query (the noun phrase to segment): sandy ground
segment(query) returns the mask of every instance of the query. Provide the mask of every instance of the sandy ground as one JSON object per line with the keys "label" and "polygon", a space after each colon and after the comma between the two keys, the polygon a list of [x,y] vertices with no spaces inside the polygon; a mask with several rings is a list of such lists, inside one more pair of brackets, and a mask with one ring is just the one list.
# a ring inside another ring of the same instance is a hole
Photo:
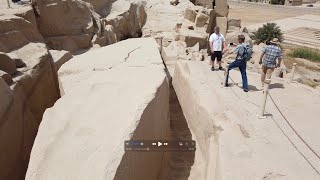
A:
{"label": "sandy ground", "polygon": [[242,21],[242,26],[246,26],[254,24],[277,20],[287,18],[299,16],[308,14],[319,15],[320,15],[320,8],[314,8],[310,9],[301,7],[302,8],[298,8],[278,7],[280,6],[275,7],[263,5],[245,4],[234,4],[230,3],[230,10],[229,17],[232,18],[241,19]]}
{"label": "sandy ground", "polygon": [[[319,4],[312,8],[304,7],[306,6],[296,7],[276,6],[272,6],[263,4],[251,3],[240,3],[240,4],[232,2],[230,4],[230,9],[229,18],[240,18],[242,22],[242,26],[244,26],[253,31],[257,29],[267,22],[273,22],[280,26],[281,30],[285,32],[289,32],[294,31],[298,28],[302,28],[306,27],[314,29],[320,29],[320,9]],[[310,79],[319,79],[319,71],[312,71],[307,69],[300,62],[299,66],[301,67],[297,69],[305,76]],[[310,84],[315,84],[297,74],[297,78],[298,77],[302,78],[303,83]],[[306,42],[312,41],[313,43],[316,39],[309,40],[310,37],[304,37],[301,31],[302,37],[300,38],[305,38]],[[294,63],[290,61],[285,63],[286,65]],[[289,59],[286,57],[285,61]],[[258,56],[254,58],[258,59]],[[259,48],[259,52],[261,51]],[[257,46],[254,47],[257,48]]]}

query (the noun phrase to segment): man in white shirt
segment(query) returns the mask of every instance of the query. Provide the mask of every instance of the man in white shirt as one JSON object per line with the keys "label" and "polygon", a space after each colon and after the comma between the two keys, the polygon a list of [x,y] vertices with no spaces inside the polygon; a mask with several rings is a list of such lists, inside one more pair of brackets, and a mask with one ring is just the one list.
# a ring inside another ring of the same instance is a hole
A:
{"label": "man in white shirt", "polygon": [[223,70],[221,66],[221,64],[222,56],[227,48],[223,34],[220,33],[220,29],[217,25],[214,30],[215,32],[210,36],[209,41],[209,42],[211,53],[212,66],[211,70],[214,71],[214,62],[216,58],[219,65],[219,70]]}

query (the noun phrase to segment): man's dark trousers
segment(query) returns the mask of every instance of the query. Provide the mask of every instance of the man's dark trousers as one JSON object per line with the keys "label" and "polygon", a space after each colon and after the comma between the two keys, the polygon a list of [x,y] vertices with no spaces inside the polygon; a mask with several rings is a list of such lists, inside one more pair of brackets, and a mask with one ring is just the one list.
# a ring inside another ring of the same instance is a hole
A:
{"label": "man's dark trousers", "polygon": [[232,69],[237,68],[239,68],[242,76],[243,88],[244,90],[248,90],[248,84],[246,70],[246,61],[238,60],[237,60],[233,62],[229,65],[229,70],[227,74],[226,80],[226,84],[228,84],[229,75],[229,71]]}

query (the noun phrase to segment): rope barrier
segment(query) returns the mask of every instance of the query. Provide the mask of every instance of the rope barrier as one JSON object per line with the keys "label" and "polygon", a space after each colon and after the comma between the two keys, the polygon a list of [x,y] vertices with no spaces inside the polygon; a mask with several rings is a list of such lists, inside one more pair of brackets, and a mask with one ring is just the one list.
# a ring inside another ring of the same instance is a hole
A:
{"label": "rope barrier", "polygon": [[319,176],[320,175],[319,171],[315,168],[307,158],[298,148],[288,136],[276,121],[272,116],[271,118],[273,121],[277,126],[283,134],[289,141],[298,152],[307,162],[316,172]]}
{"label": "rope barrier", "polygon": [[296,133],[299,138],[299,139],[303,141],[303,144],[304,142],[307,146],[318,158],[320,161],[320,157],[307,143],[299,134],[296,130],[290,123],[286,117],[284,115],[278,106],[275,102],[271,95],[270,94],[269,92],[269,96],[271,100],[279,112],[283,118],[294,132]]}
{"label": "rope barrier", "polygon": [[[284,115],[272,97],[270,93],[268,94],[272,102],[278,111],[286,122],[294,132],[305,145],[311,150],[314,155],[316,155],[319,160],[320,160],[320,157],[310,146],[300,135]],[[320,174],[320,173],[311,163],[303,154],[303,153],[298,150],[298,149],[291,140],[284,132],[275,120],[276,119],[272,118],[274,122],[275,122],[282,132],[287,138],[295,148],[304,158],[312,167],[317,173],[319,176]]]}
{"label": "rope barrier", "polygon": [[[308,148],[320,161],[320,156],[301,136],[297,131],[291,124],[282,112],[279,107],[274,100],[270,93],[268,93],[268,95],[270,98],[272,102],[282,117],[293,131],[299,138]],[[293,146],[299,153],[308,163],[316,172],[319,176],[320,174],[320,173],[312,164],[308,159],[298,148],[284,131],[272,116],[271,118],[284,135],[290,142]],[[313,81],[308,78],[297,71],[298,73],[299,74],[306,79],[313,82]],[[241,99],[240,97],[231,87],[231,88],[230,88],[239,99]],[[259,107],[261,107],[251,101],[245,100],[248,102]],[[236,84],[234,80],[231,77],[229,73],[229,77],[231,81],[235,84]],[[216,73],[221,80],[224,81],[224,79],[217,73]],[[257,68],[251,67],[251,69],[263,69],[261,68]],[[284,70],[284,68],[279,69],[282,70]]]}

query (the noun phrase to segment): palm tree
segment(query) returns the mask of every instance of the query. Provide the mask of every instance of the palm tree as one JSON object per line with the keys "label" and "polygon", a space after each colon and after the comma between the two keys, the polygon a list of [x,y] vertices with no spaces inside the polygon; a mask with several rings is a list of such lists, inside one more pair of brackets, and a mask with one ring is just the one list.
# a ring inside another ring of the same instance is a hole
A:
{"label": "palm tree", "polygon": [[278,39],[281,43],[283,40],[283,35],[279,26],[278,27],[276,23],[266,23],[268,24],[264,24],[262,28],[261,26],[257,31],[252,34],[254,34],[255,44],[260,44],[260,43],[272,40],[274,38],[278,38]]}

